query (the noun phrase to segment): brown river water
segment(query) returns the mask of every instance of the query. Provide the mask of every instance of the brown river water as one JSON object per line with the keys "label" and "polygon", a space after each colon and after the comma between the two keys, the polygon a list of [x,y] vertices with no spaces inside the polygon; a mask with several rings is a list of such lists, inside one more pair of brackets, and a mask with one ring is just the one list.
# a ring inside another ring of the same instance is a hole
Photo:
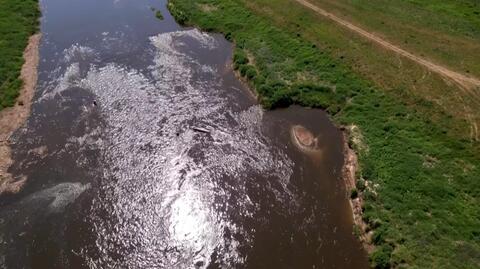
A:
{"label": "brown river water", "polygon": [[[353,234],[351,213],[341,175],[343,137],[324,112],[297,107],[265,112],[231,70],[232,45],[220,35],[203,33],[195,29],[179,27],[168,13],[162,0],[41,0],[43,40],[40,49],[39,81],[30,118],[12,137],[14,163],[10,173],[28,176],[28,181],[20,194],[0,196],[0,268],[368,268],[367,257]],[[304,126],[316,136],[318,151],[303,152],[292,142],[290,128],[296,125]],[[165,20],[158,20],[150,7],[162,10]]]}

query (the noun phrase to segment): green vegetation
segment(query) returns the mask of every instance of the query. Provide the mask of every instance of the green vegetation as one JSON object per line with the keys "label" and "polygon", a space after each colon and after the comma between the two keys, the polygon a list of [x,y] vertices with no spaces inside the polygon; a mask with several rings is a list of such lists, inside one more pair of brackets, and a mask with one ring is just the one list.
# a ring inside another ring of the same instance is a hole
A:
{"label": "green vegetation", "polygon": [[[372,78],[372,68],[362,73],[353,63],[362,60],[374,62],[374,68],[380,72],[377,76],[395,77],[393,70],[388,67],[389,59],[384,52],[365,50],[366,58],[348,47],[343,46],[340,35],[347,35],[350,44],[365,43],[330,25],[320,22],[318,16],[287,0],[170,0],[169,9],[179,22],[198,26],[205,30],[221,32],[236,44],[234,55],[234,66],[258,93],[260,101],[267,109],[295,104],[326,109],[335,121],[342,125],[353,126],[350,144],[358,151],[361,170],[357,195],[362,195],[366,201],[364,207],[364,218],[373,234],[372,242],[376,247],[370,257],[372,264],[379,268],[398,267],[427,268],[477,268],[480,263],[480,143],[468,139],[463,133],[468,122],[459,120],[421,94],[412,94],[409,84],[401,84],[402,88],[390,88],[391,84],[383,84]],[[420,69],[414,65],[404,64],[405,73],[410,74]],[[345,60],[344,55],[351,56],[354,61]],[[382,63],[376,61],[378,57],[385,57]],[[445,85],[432,78],[436,85]]]}
{"label": "green vegetation", "polygon": [[[359,0],[355,1],[347,0],[313,0],[312,2],[325,9],[360,25],[364,28],[372,30],[385,36],[389,40],[419,54],[423,54],[439,62],[452,67],[461,72],[474,74],[480,78],[480,2],[476,0],[408,0]],[[462,60],[457,60],[460,55]]]}
{"label": "green vegetation", "polygon": [[40,14],[37,0],[24,0],[20,1],[12,0],[0,0],[0,92],[0,110],[6,107],[13,106],[22,86],[22,82],[19,77],[22,66],[24,62],[23,56],[23,52],[28,42],[29,37],[38,30],[38,18]]}
{"label": "green vegetation", "polygon": [[[433,122],[444,121],[445,117],[452,117],[457,120],[450,121],[449,132],[460,138],[480,140],[480,134],[471,131],[480,125],[480,90],[467,91],[458,87],[436,74],[424,69],[423,67],[392,52],[384,49],[322,16],[304,7],[292,0],[257,0],[243,2],[252,13],[265,18],[275,26],[300,36],[303,40],[312,42],[324,53],[348,67],[353,72],[372,83],[376,88],[412,106],[421,113],[427,114]],[[410,4],[410,12],[400,11],[406,8],[399,5],[410,1],[371,0],[372,4],[365,3],[365,8],[359,5],[359,15],[364,21],[369,20],[380,21],[372,26],[374,32],[385,36],[396,44],[420,55],[432,56],[434,62],[445,62],[439,58],[450,60],[458,64],[470,62],[479,64],[480,60],[479,42],[464,36],[451,37],[451,32],[437,32],[450,26],[448,24],[440,28],[430,28],[441,15]],[[416,9],[424,15],[415,15],[415,18],[406,17],[405,21],[393,22],[397,15],[386,12],[391,21],[375,19],[384,16],[381,11],[376,12],[369,7],[370,5],[385,9],[399,10],[397,14],[417,14],[412,10]],[[417,51],[415,46],[406,46],[400,37],[414,33],[420,31],[415,36],[423,50]],[[437,51],[436,46],[447,46],[450,52],[441,57],[442,53],[433,54],[425,53],[426,50]],[[341,0],[329,2],[341,4],[346,7],[366,2],[361,0],[356,1]],[[349,18],[357,11],[353,11],[351,16],[347,16],[350,10],[336,12],[331,8],[326,9],[355,22],[356,20]],[[463,71],[462,67],[451,65],[453,70]],[[313,0],[316,4],[328,2],[326,0]],[[465,1],[443,1],[450,3],[460,3]],[[360,23],[363,28],[370,29],[370,24],[366,26]],[[480,29],[472,24],[471,29]],[[431,1],[421,1],[427,5]],[[364,9],[371,11],[362,13]],[[423,27],[416,23],[422,23]]]}
{"label": "green vegetation", "polygon": [[167,6],[168,9],[172,15],[176,20],[178,23],[183,24],[187,21],[187,18],[186,13],[176,7],[172,2],[169,2]]}
{"label": "green vegetation", "polygon": [[163,20],[164,20],[164,18],[160,10],[157,10],[155,13],[155,15],[158,19]]}
{"label": "green vegetation", "polygon": [[355,188],[354,187],[351,191],[350,196],[351,199],[356,199],[358,196],[358,190]]}

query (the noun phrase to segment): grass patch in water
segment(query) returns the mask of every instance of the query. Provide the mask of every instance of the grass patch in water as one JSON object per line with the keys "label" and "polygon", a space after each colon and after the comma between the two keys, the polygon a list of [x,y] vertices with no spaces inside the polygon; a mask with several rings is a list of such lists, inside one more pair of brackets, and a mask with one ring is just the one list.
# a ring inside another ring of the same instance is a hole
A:
{"label": "grass patch in water", "polygon": [[164,16],[162,14],[160,10],[157,10],[155,13],[156,18],[161,19],[159,20],[164,20]]}
{"label": "grass patch in water", "polygon": [[23,83],[20,77],[21,68],[24,62],[23,56],[23,52],[27,45],[29,37],[38,30],[38,20],[40,13],[37,0],[24,0],[20,1],[14,0],[0,0],[0,92],[0,110],[6,107],[13,106],[18,96]]}
{"label": "grass patch in water", "polygon": [[[266,108],[284,107],[293,104],[326,109],[337,123],[355,126],[365,145],[357,145],[353,138],[351,144],[358,149],[360,167],[359,176],[368,187],[361,186],[365,200],[364,218],[374,233],[373,239],[376,249],[371,255],[371,264],[380,268],[407,266],[415,268],[475,268],[480,262],[480,171],[479,144],[460,137],[454,130],[455,120],[442,112],[429,112],[432,104],[423,99],[404,92],[396,93],[385,91],[369,80],[358,74],[340,59],[332,56],[333,52],[303,37],[302,33],[272,22],[276,14],[265,15],[247,7],[260,0],[244,1],[222,0],[169,0],[169,9],[180,23],[198,26],[205,30],[224,33],[227,39],[235,42],[234,65],[244,77],[250,72],[250,84],[258,93],[261,104]],[[207,12],[201,10],[200,5],[214,7]],[[252,55],[256,62],[251,63],[246,55]],[[303,19],[299,16],[298,20],[300,28]]]}

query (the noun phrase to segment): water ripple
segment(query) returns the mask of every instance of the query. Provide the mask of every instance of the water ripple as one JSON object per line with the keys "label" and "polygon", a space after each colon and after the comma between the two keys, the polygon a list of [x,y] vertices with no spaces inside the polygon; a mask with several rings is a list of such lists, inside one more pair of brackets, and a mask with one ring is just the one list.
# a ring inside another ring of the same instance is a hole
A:
{"label": "water ripple", "polygon": [[[289,193],[286,187],[292,171],[292,161],[283,153],[269,146],[268,139],[262,135],[261,125],[263,112],[259,106],[248,107],[238,112],[229,112],[229,106],[235,101],[221,95],[222,76],[216,72],[218,66],[201,64],[191,56],[189,46],[211,51],[217,49],[215,39],[196,30],[190,30],[161,34],[151,38],[151,43],[156,49],[150,79],[140,72],[114,64],[109,64],[100,68],[93,67],[78,85],[95,93],[106,126],[104,145],[104,175],[101,190],[93,201],[91,219],[97,239],[95,247],[82,250],[91,268],[148,268],[161,266],[167,268],[194,268],[205,267],[212,261],[229,267],[243,263],[245,259],[240,250],[241,245],[248,246],[253,238],[251,231],[246,231],[240,220],[255,217],[256,207],[248,195],[248,185],[257,184],[255,180],[266,174],[284,189],[278,193],[278,199],[288,199]],[[193,127],[206,128],[210,133],[196,132]]]}

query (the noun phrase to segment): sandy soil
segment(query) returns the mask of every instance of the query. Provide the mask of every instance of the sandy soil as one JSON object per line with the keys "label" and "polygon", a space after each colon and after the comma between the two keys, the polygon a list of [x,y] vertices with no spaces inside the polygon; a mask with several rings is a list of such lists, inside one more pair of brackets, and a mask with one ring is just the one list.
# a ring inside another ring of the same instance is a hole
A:
{"label": "sandy soil", "polygon": [[305,0],[295,0],[295,1],[323,16],[328,18],[354,32],[355,32],[385,48],[392,51],[420,64],[443,77],[451,80],[457,84],[463,89],[473,92],[473,90],[480,86],[480,80],[476,78],[467,76],[449,69],[443,66],[434,63],[427,59],[419,57],[387,41],[378,36],[359,27],[345,20],[340,18],[329,12]]}
{"label": "sandy soil", "polygon": [[291,133],[292,139],[295,145],[301,149],[302,151],[307,152],[318,151],[318,141],[316,137],[307,129],[305,127],[298,125],[296,125],[291,127]]}
{"label": "sandy soil", "polygon": [[[356,188],[356,173],[358,166],[358,159],[356,154],[354,150],[348,145],[348,140],[349,142],[347,131],[342,127],[344,138],[344,165],[342,169],[342,176],[345,182],[347,194],[350,196],[351,191]],[[352,210],[354,224],[358,228],[359,232],[358,237],[364,248],[368,253],[373,253],[374,247],[371,242],[372,232],[367,232],[368,226],[363,219],[363,213],[362,209],[363,201],[362,195],[363,194],[359,193],[358,197],[354,199],[349,198],[349,200]]]}
{"label": "sandy soil", "polygon": [[26,177],[14,178],[7,171],[12,163],[11,155],[11,151],[9,143],[9,139],[15,130],[22,126],[29,115],[33,96],[37,81],[37,68],[39,60],[39,45],[41,36],[40,34],[36,34],[30,37],[28,45],[24,52],[24,56],[25,62],[21,71],[21,77],[24,83],[24,85],[17,100],[17,104],[13,107],[3,109],[0,113],[0,194],[7,192],[18,192],[26,181]]}

